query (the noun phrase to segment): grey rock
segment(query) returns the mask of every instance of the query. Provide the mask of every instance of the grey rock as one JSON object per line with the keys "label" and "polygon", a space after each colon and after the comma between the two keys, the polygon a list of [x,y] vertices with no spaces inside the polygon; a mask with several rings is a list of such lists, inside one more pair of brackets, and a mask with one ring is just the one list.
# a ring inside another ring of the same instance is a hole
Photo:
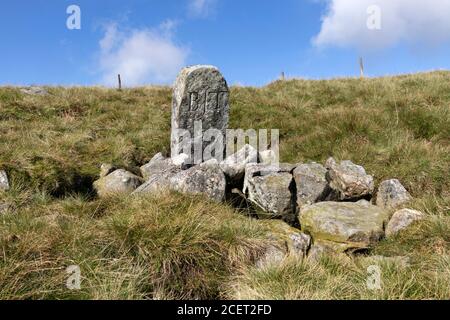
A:
{"label": "grey rock", "polygon": [[0,191],[6,191],[10,189],[10,186],[8,178],[6,171],[2,170],[0,170]]}
{"label": "grey rock", "polygon": [[417,221],[421,220],[426,216],[422,212],[414,210],[408,209],[403,209],[394,213],[392,217],[386,227],[386,236],[391,237],[406,229],[413,223]]}
{"label": "grey rock", "polygon": [[258,159],[258,151],[247,143],[244,147],[234,154],[229,156],[225,160],[220,163],[220,166],[224,172],[231,182],[236,182],[240,181],[244,178],[246,165],[250,163],[257,163]]}
{"label": "grey rock", "polygon": [[280,220],[263,220],[261,221],[268,229],[267,239],[270,240],[261,258],[257,262],[256,266],[259,268],[279,264],[288,255],[302,258],[306,255],[311,243],[311,237],[308,235],[301,232],[301,231],[290,226],[286,223]]}
{"label": "grey rock", "polygon": [[193,194],[203,194],[215,201],[220,202],[225,200],[226,178],[216,159],[212,159],[199,165],[180,172],[174,175],[170,178],[169,185],[171,189],[182,193]]}
{"label": "grey rock", "polygon": [[295,188],[293,185],[293,178],[291,172],[292,167],[282,166],[274,166],[250,164],[246,166],[246,172],[244,182],[244,192],[247,196],[249,200],[265,212],[269,214],[273,217],[289,217],[293,215],[295,208],[293,192]]}
{"label": "grey rock", "polygon": [[371,195],[374,190],[374,180],[372,176],[367,174],[364,168],[349,161],[343,161],[338,165],[334,159],[330,158],[326,164],[327,169],[329,169],[327,176],[329,184],[337,199],[331,198],[333,200],[345,200],[356,199]]}
{"label": "grey rock", "polygon": [[[217,68],[213,66],[198,65],[185,68],[181,71],[176,80],[173,92],[171,132],[171,156],[172,158],[183,152],[182,145],[193,145],[194,141],[194,123],[199,120],[202,125],[202,131],[204,132],[209,129],[217,129],[225,138],[229,119],[229,89],[226,81]],[[220,146],[222,154],[216,158],[221,161],[223,158],[225,140],[224,138]],[[184,137],[180,139],[180,129],[185,130],[190,133],[190,137]],[[201,163],[203,160],[203,151],[209,143],[199,142],[202,144]],[[191,151],[186,153],[191,156]]]}
{"label": "grey rock", "polygon": [[293,174],[296,183],[297,195],[297,203],[300,208],[305,205],[309,204],[313,204],[326,198],[330,190],[329,188],[327,178],[326,180],[327,169],[320,164],[314,163],[308,164],[299,164],[294,171]]}
{"label": "grey rock", "polygon": [[377,195],[376,204],[383,208],[392,209],[396,209],[406,204],[413,199],[409,193],[400,182],[400,181],[396,179],[387,180],[382,182],[379,187]]}
{"label": "grey rock", "polygon": [[248,193],[248,189],[251,179],[255,176],[265,176],[274,173],[292,173],[296,166],[287,163],[273,164],[269,165],[260,163],[250,163],[245,166],[244,184],[243,189],[244,194]]}
{"label": "grey rock", "polygon": [[143,179],[127,171],[122,169],[118,169],[106,176],[101,178],[94,182],[94,187],[100,197],[105,197],[116,194],[130,194],[144,182]]}
{"label": "grey rock", "polygon": [[324,240],[315,240],[308,252],[308,259],[315,261],[319,261],[322,257],[327,256],[331,256],[335,257],[338,256],[349,261],[349,257],[344,252],[352,247],[344,243],[340,243]]}
{"label": "grey rock", "polygon": [[388,212],[365,201],[355,202],[322,202],[303,207],[300,217],[300,223],[303,231],[309,234],[316,240],[327,241],[345,245],[345,250],[352,249],[368,248],[376,243],[384,236],[384,232],[383,228],[388,219]]}
{"label": "grey rock", "polygon": [[105,177],[117,169],[112,164],[104,163],[101,165],[100,172],[100,178]]}
{"label": "grey rock", "polygon": [[133,192],[134,195],[145,194],[159,194],[171,190],[170,179],[180,171],[173,171],[169,170],[158,173],[153,174],[153,175]]}
{"label": "grey rock", "polygon": [[175,173],[181,171],[184,164],[179,162],[179,159],[176,159],[175,162],[170,158],[165,158],[161,153],[157,153],[149,162],[140,168],[141,174],[146,181],[150,180],[152,176],[157,175],[161,176],[167,173]]}

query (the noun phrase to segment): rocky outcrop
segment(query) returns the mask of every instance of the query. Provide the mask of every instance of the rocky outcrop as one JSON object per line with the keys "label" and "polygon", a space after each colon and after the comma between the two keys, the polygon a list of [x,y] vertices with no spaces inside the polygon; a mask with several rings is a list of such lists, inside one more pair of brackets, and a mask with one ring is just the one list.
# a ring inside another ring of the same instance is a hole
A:
{"label": "rocky outcrop", "polygon": [[400,182],[400,181],[396,179],[387,180],[382,182],[379,187],[378,190],[376,201],[377,206],[388,209],[396,209],[406,204],[413,199],[409,193]]}
{"label": "rocky outcrop", "polygon": [[100,197],[104,197],[116,194],[130,194],[138,187],[143,183],[143,179],[127,171],[122,169],[118,169],[94,182],[94,187],[97,193]]}
{"label": "rocky outcrop", "polygon": [[297,204],[300,209],[303,205],[313,204],[323,200],[326,198],[330,191],[326,177],[327,171],[325,167],[320,164],[314,163],[308,164],[299,164],[293,172],[294,179],[295,179],[297,194]]}
{"label": "rocky outcrop", "polygon": [[403,209],[394,213],[394,214],[387,225],[386,230],[386,237],[390,237],[394,236],[403,230],[407,229],[411,224],[424,218],[424,214],[418,211],[409,209]]}
{"label": "rocky outcrop", "polygon": [[338,164],[332,157],[326,161],[326,166],[328,170],[328,175],[327,175],[330,187],[333,192],[333,196],[330,200],[350,200],[363,198],[367,196],[371,196],[374,190],[374,180],[372,176],[367,174],[365,170],[362,166],[357,165],[350,161],[343,161]]}
{"label": "rocky outcrop", "polygon": [[346,249],[354,249],[367,248],[377,243],[384,235],[384,226],[388,219],[388,213],[384,210],[371,204],[364,200],[355,203],[349,202],[322,202],[312,205],[304,207],[300,215],[300,223],[303,231],[309,234],[316,240],[329,241],[346,245]]}

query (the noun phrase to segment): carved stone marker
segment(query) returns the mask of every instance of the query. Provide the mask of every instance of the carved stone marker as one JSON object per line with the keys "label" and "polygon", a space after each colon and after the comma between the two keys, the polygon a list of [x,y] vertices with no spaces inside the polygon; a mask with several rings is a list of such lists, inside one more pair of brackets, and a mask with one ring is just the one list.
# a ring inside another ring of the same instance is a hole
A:
{"label": "carved stone marker", "polygon": [[[207,146],[214,142],[218,143],[225,150],[224,146],[226,141],[225,136],[228,127],[229,115],[229,89],[226,81],[218,69],[213,66],[198,65],[184,68],[180,73],[175,83],[173,92],[171,132],[171,156],[175,157],[182,153],[186,153],[191,157],[189,161],[193,164],[199,160],[203,161],[209,159],[204,159],[203,152]],[[217,134],[219,131],[224,139],[217,139],[212,138],[210,142],[201,139],[203,134],[209,129],[216,129]],[[195,143],[201,147],[199,148],[194,148]],[[193,146],[188,148],[189,152],[186,147],[182,147],[188,145]]]}

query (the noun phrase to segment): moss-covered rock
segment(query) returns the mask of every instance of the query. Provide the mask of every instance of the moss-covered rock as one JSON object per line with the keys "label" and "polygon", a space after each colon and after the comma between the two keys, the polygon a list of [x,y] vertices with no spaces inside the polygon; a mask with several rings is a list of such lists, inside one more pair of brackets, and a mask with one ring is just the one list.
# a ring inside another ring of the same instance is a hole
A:
{"label": "moss-covered rock", "polygon": [[384,226],[388,219],[388,212],[378,207],[372,205],[366,201],[363,200],[356,203],[342,202],[323,202],[304,207],[300,216],[300,222],[302,230],[312,235],[315,240],[325,240],[347,245],[345,249],[360,248],[365,248],[374,244],[384,236]]}
{"label": "moss-covered rock", "polygon": [[262,220],[261,224],[268,230],[267,237],[270,242],[263,255],[257,262],[258,267],[279,263],[288,255],[302,258],[306,255],[311,243],[311,237],[297,229],[290,226],[282,220]]}
{"label": "moss-covered rock", "polygon": [[94,182],[94,187],[100,197],[104,197],[115,194],[119,193],[126,194],[131,193],[143,183],[143,179],[123,169],[119,169],[102,178]]}

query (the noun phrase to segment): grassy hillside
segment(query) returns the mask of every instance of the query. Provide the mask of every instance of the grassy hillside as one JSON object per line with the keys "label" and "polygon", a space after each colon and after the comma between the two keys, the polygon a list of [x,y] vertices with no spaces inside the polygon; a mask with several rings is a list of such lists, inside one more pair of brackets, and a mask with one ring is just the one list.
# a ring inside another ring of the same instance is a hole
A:
{"label": "grassy hillside", "polygon": [[[412,265],[405,270],[383,265],[383,290],[375,292],[365,289],[365,267],[339,258],[324,259],[318,263],[287,260],[283,265],[263,270],[256,270],[251,263],[258,254],[263,243],[264,226],[237,213],[230,206],[211,203],[201,198],[170,194],[156,198],[100,200],[92,194],[92,181],[98,178],[100,164],[105,161],[135,171],[156,153],[169,150],[171,88],[138,88],[119,91],[101,88],[47,88],[49,95],[26,95],[16,88],[0,88],[0,169],[7,170],[12,186],[12,191],[0,194],[0,202],[10,208],[0,216],[0,298],[257,298],[278,299],[341,298],[414,298],[450,298],[450,72],[437,72],[379,79],[344,79],[325,81],[279,81],[262,88],[231,88],[231,128],[280,128],[281,161],[295,163],[311,160],[323,162],[330,156],[361,164],[379,181],[386,178],[398,178],[416,199],[412,207],[427,212],[428,218],[407,233],[379,245],[372,254],[410,256]],[[81,291],[70,291],[65,288],[65,267],[80,264],[83,279]]]}

